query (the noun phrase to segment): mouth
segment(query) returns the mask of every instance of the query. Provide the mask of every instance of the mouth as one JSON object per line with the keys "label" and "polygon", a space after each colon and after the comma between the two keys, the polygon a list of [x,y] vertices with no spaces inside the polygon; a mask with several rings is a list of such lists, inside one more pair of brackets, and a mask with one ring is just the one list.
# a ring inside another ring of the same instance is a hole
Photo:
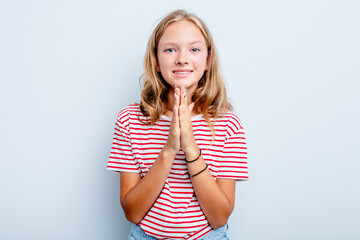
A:
{"label": "mouth", "polygon": [[192,72],[192,70],[177,70],[173,71],[173,73],[176,77],[183,78],[189,76]]}

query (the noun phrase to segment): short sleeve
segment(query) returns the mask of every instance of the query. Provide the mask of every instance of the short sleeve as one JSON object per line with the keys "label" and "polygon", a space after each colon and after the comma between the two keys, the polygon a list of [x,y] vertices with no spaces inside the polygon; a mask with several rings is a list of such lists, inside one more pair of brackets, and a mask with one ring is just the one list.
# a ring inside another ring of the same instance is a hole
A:
{"label": "short sleeve", "polygon": [[125,172],[140,172],[140,168],[138,164],[133,155],[129,130],[129,123],[127,119],[128,117],[124,112],[120,112],[115,125],[115,130],[113,140],[107,165],[107,169],[116,171]]}
{"label": "short sleeve", "polygon": [[239,118],[235,115],[231,113],[228,123],[226,137],[222,156],[220,162],[219,168],[219,172],[217,178],[228,178],[238,180],[248,180],[247,148],[244,130]]}

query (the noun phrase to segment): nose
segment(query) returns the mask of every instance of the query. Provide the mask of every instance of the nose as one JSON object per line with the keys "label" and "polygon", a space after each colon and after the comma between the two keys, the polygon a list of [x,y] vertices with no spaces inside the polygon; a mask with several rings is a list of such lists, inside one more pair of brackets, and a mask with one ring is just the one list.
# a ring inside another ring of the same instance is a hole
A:
{"label": "nose", "polygon": [[176,59],[176,64],[179,65],[183,65],[188,64],[188,60],[187,55],[184,51],[179,51]]}

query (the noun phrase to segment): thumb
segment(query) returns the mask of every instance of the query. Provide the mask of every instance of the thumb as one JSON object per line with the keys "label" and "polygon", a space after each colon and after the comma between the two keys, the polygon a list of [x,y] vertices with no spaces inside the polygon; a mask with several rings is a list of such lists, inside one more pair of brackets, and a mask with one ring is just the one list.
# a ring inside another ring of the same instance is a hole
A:
{"label": "thumb", "polygon": [[173,111],[172,119],[171,119],[174,124],[177,124],[179,122],[178,109],[178,108],[175,104]]}

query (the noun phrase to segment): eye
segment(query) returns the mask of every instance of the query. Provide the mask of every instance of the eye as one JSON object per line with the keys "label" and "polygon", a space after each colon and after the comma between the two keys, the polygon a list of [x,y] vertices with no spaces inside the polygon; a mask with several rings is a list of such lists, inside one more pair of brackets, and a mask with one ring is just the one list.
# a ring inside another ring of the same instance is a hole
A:
{"label": "eye", "polygon": [[192,48],[191,51],[193,52],[197,52],[201,50],[197,48],[196,48]]}
{"label": "eye", "polygon": [[166,48],[164,52],[174,52],[175,50],[171,48],[167,49]]}

